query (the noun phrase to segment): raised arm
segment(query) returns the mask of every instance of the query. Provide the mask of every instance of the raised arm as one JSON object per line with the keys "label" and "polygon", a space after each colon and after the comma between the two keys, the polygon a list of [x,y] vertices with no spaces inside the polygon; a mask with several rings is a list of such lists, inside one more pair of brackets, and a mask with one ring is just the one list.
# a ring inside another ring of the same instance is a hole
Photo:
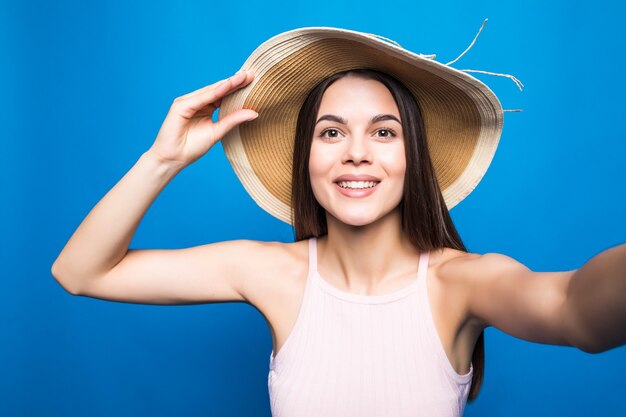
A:
{"label": "raised arm", "polygon": [[533,342],[558,345],[573,346],[590,353],[597,353],[626,344],[626,243],[607,250],[595,256],[577,270],[554,272],[535,272],[508,256],[492,253],[483,255],[469,254],[459,256],[446,262],[441,268],[441,275],[464,295],[467,319],[477,323],[478,329],[493,326],[510,335]]}
{"label": "raised arm", "polygon": [[[223,276],[230,267],[228,260],[238,248],[255,252],[255,245],[250,242],[238,241],[170,251],[160,250],[129,250],[129,244],[143,216],[161,191],[177,173],[201,157],[229,130],[238,124],[256,118],[256,111],[239,109],[215,124],[210,118],[224,96],[252,81],[252,75],[244,72],[175,99],[151,148],[143,154],[129,171],[94,207],[75,231],[53,264],[51,270],[53,276],[67,291],[73,294],[139,302],[199,302],[205,298],[240,299],[234,280],[229,281],[214,274],[208,290],[199,291],[207,285],[205,276],[213,268]],[[209,265],[193,261],[194,255],[202,252]],[[208,267],[203,272],[198,269]]]}

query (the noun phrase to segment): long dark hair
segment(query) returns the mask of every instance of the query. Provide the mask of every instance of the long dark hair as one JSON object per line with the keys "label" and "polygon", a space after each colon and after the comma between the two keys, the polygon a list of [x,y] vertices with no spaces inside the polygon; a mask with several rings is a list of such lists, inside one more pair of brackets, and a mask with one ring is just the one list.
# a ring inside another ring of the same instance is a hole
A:
{"label": "long dark hair", "polygon": [[[412,93],[397,79],[387,74],[372,69],[354,69],[335,74],[325,79],[312,89],[301,108],[298,116],[293,157],[292,184],[292,207],[294,208],[292,221],[296,241],[322,236],[328,233],[325,211],[314,197],[308,169],[310,152],[316,119],[323,94],[332,83],[346,76],[352,76],[379,81],[386,86],[391,93],[399,109],[405,141],[406,165],[403,195],[400,203],[402,216],[402,231],[419,251],[428,251],[448,247],[467,252],[450,216],[438,183],[429,153],[422,115],[419,105]],[[474,371],[468,401],[472,402],[478,395],[482,384],[484,372],[484,332],[481,332],[476,342],[472,358],[472,362]]]}

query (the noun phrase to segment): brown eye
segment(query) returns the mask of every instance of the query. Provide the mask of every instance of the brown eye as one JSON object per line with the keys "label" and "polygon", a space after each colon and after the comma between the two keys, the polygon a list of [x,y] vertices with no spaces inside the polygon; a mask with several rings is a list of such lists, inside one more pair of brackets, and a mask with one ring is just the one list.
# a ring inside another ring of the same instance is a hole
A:
{"label": "brown eye", "polygon": [[[338,136],[338,131],[335,129],[326,129],[320,133],[320,137],[335,138],[339,137]],[[331,132],[334,134],[328,135],[325,134],[329,133]]]}
{"label": "brown eye", "polygon": [[382,128],[377,131],[379,134],[383,133],[380,137],[390,138],[391,137],[395,137],[396,135],[394,131],[390,129],[386,128]]}

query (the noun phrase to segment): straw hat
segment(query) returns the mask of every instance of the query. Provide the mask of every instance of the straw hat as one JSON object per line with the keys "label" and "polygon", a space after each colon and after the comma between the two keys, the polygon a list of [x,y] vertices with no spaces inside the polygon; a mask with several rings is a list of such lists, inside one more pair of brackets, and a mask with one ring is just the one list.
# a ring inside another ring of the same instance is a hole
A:
{"label": "straw hat", "polygon": [[331,27],[308,27],[288,31],[274,36],[257,47],[241,67],[255,74],[253,81],[245,87],[224,98],[219,111],[219,119],[238,109],[254,109],[259,115],[255,121],[241,124],[230,130],[221,140],[225,154],[242,184],[258,205],[276,218],[291,224],[291,174],[295,132],[298,113],[305,99],[314,86],[327,77],[344,70],[360,68],[372,68],[394,76],[406,85],[416,98],[422,110],[429,149],[439,184],[448,208],[452,208],[466,197],[477,185],[485,173],[495,153],[503,126],[503,109],[496,95],[483,83],[464,72],[434,60],[434,55],[423,55],[406,50],[396,43],[378,35]]}

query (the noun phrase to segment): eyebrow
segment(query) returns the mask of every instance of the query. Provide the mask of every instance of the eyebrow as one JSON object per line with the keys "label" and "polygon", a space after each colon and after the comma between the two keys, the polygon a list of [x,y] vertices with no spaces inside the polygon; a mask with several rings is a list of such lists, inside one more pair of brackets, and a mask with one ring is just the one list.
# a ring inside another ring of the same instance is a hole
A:
{"label": "eyebrow", "polygon": [[[320,122],[325,120],[332,121],[345,125],[348,124],[346,120],[339,116],[330,114],[321,116],[316,122],[316,126]],[[370,125],[381,121],[388,120],[394,120],[401,124],[400,120],[394,116],[390,114],[378,114],[370,119]]]}

